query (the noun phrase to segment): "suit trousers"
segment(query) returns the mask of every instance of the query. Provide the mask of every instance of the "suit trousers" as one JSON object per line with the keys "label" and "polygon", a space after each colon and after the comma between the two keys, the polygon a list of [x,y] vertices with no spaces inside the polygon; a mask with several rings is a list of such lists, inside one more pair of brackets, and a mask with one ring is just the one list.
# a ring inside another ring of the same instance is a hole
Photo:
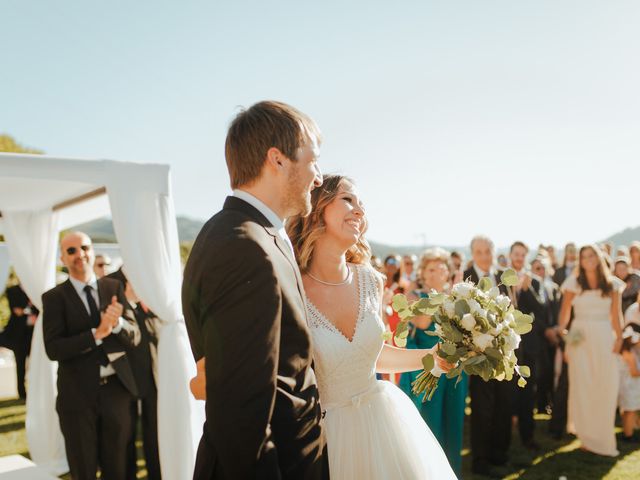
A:
{"label": "suit trousers", "polygon": [[505,463],[508,459],[508,451],[511,439],[511,401],[513,389],[511,382],[491,380],[486,383],[481,377],[473,375],[469,380],[469,390],[471,398],[471,443],[473,468],[484,468],[491,464],[500,465]]}
{"label": "suit trousers", "polygon": [[551,434],[559,436],[563,435],[566,431],[568,418],[568,364],[563,361],[561,373],[553,396],[552,415],[549,426],[549,430]]}
{"label": "suit trousers", "polygon": [[72,405],[59,406],[58,413],[72,479],[77,480],[96,480],[98,466],[100,467],[103,480],[121,480],[126,478],[127,470],[127,445],[133,431],[133,414],[132,406],[135,399],[115,375],[109,376],[107,382],[99,387],[97,402],[93,407],[74,409]]}
{"label": "suit trousers", "polygon": [[157,389],[152,385],[148,394],[135,403],[134,428],[129,444],[129,473],[127,478],[130,480],[135,480],[137,471],[137,451],[135,442],[138,435],[137,432],[140,426],[142,430],[143,448],[148,480],[161,480],[161,474],[158,444],[157,411]]}

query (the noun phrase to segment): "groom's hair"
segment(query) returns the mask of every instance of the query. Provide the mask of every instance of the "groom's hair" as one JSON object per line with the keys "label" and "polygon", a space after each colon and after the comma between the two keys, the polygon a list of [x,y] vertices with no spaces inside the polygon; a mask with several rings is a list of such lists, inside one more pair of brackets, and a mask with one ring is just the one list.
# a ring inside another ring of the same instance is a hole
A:
{"label": "groom's hair", "polygon": [[228,132],[225,145],[225,155],[232,188],[248,184],[259,178],[269,149],[274,147],[281,151],[283,155],[293,161],[297,161],[298,149],[310,142],[313,135],[320,144],[321,136],[318,127],[310,117],[291,106],[281,102],[271,101],[262,101],[239,113],[231,123]]}

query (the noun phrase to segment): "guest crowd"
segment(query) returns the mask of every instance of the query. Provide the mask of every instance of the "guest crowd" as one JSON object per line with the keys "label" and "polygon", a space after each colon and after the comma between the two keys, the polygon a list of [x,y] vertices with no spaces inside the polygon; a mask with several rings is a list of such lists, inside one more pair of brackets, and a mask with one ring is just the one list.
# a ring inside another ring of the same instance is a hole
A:
{"label": "guest crowd", "polygon": [[[577,436],[583,449],[598,455],[614,456],[618,454],[614,425],[619,411],[623,428],[622,442],[639,442],[637,412],[640,408],[640,242],[613,250],[611,244],[577,246],[572,243],[565,245],[561,263],[553,247],[540,245],[534,252],[523,242],[513,242],[507,254],[497,255],[492,240],[479,235],[470,242],[471,259],[467,262],[463,253],[436,247],[425,250],[420,257],[389,255],[383,261],[373,256],[372,265],[385,276],[384,320],[392,332],[400,319],[390,306],[393,294],[404,293],[412,300],[448,290],[456,283],[467,280],[477,283],[484,276],[509,297],[518,309],[534,318],[532,331],[523,336],[517,354],[519,363],[531,367],[531,376],[525,388],[517,388],[513,382],[483,381],[479,376],[465,377],[457,385],[442,375],[434,397],[425,403],[411,392],[411,384],[419,371],[389,377],[409,395],[445,451],[454,470],[461,476],[461,456],[465,410],[469,406],[472,472],[495,477],[505,476],[514,423],[523,446],[537,452],[534,412],[550,414],[548,435],[558,439],[568,432]],[[158,320],[137,296],[121,269],[107,275],[110,258],[94,254],[89,236],[74,232],[61,240],[61,258],[70,278],[43,295],[43,331],[47,356],[59,362],[57,408],[73,478],[94,478],[99,467],[104,478],[136,478],[136,429],[140,427],[149,479],[160,479],[157,431],[156,352]],[[6,290],[12,316],[0,339],[15,353],[19,397],[26,398],[25,365],[38,312],[14,278],[14,285]],[[429,316],[414,318],[406,348],[431,348],[437,339],[427,333],[436,327]],[[500,275],[506,267],[516,270],[520,282],[510,289],[500,284]]]}
{"label": "guest crowd", "polygon": [[[413,255],[389,255],[382,261],[374,256],[372,263],[385,277],[385,318],[389,329],[393,331],[399,320],[391,305],[393,294],[403,293],[413,300],[450,289],[453,284],[465,280],[476,283],[485,276],[506,295],[510,297],[517,309],[534,317],[533,330],[523,336],[517,354],[519,363],[531,367],[531,376],[525,388],[518,388],[514,382],[484,381],[476,375],[466,378],[456,386],[443,375],[432,401],[425,402],[411,393],[411,384],[418,372],[404,374],[399,378],[392,378],[413,400],[445,451],[454,470],[460,476],[463,427],[467,394],[470,398],[470,428],[472,467],[473,473],[495,477],[507,475],[512,427],[515,423],[522,445],[533,452],[540,449],[536,437],[534,415],[535,411],[550,414],[548,435],[558,439],[568,432],[577,436],[584,450],[603,456],[616,456],[618,452],[614,430],[617,410],[621,414],[623,429],[622,442],[638,442],[636,413],[640,408],[640,311],[638,305],[640,289],[640,241],[614,250],[610,244],[582,246],[579,250],[573,242],[565,245],[562,262],[558,262],[554,247],[541,245],[533,252],[522,242],[513,242],[507,254],[496,255],[494,244],[488,237],[477,236],[470,243],[471,258],[467,264],[462,252],[450,252],[438,247],[427,249],[419,258]],[[406,348],[426,348],[434,345],[437,338],[426,334],[436,326],[428,315],[413,320]],[[500,275],[505,268],[514,268],[520,280],[516,287],[508,288],[500,284]]]}

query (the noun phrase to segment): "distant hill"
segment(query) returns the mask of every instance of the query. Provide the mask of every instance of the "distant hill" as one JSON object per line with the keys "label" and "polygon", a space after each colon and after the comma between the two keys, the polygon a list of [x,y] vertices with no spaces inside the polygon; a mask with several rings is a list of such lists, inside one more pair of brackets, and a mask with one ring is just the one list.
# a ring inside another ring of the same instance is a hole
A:
{"label": "distant hill", "polygon": [[604,240],[605,241],[613,243],[615,246],[624,245],[628,245],[632,242],[637,240],[640,241],[640,226],[633,228],[627,228],[620,232],[616,233]]}
{"label": "distant hill", "polygon": [[[116,239],[111,218],[106,217],[73,227],[74,230],[79,230],[86,233],[97,243],[115,243]],[[188,217],[179,216],[176,218],[177,222],[179,239],[180,242],[193,242],[203,225],[205,221],[192,219]]]}
{"label": "distant hill", "polygon": [[[74,229],[81,230],[91,236],[94,242],[107,243],[112,243],[116,241],[111,218],[103,218],[74,227]],[[401,246],[389,245],[369,240],[374,255],[383,258],[392,253],[401,255],[410,254],[414,254],[418,255],[423,251],[425,247],[416,245],[403,245]],[[182,242],[193,242],[203,225],[205,221],[178,215],[177,220],[179,239]],[[605,239],[603,241],[611,242],[615,245],[628,245],[635,240],[640,240],[640,226],[633,228],[627,228],[620,232],[616,233]],[[462,246],[444,246],[449,251],[457,250],[463,252],[468,256],[468,245]],[[500,251],[504,250],[499,248]]]}

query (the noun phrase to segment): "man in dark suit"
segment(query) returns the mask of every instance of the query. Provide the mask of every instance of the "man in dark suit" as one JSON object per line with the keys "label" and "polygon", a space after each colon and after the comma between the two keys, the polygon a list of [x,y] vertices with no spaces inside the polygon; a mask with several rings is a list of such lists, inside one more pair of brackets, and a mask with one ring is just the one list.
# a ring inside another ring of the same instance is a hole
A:
{"label": "man in dark suit", "polygon": [[14,352],[16,366],[17,386],[19,397],[26,400],[25,376],[26,372],[26,360],[30,353],[30,349],[35,321],[39,313],[19,284],[7,288],[6,293],[10,311],[10,317],[5,332],[8,347]]}
{"label": "man in dark suit", "polygon": [[99,465],[104,480],[120,480],[126,477],[127,455],[126,447],[133,428],[133,406],[137,391],[134,378],[126,354],[126,348],[139,343],[140,332],[129,308],[120,282],[104,278],[97,281],[93,271],[94,253],[90,238],[82,232],[74,232],[66,235],[61,241],[61,260],[69,272],[69,279],[43,294],[43,327],[45,350],[50,359],[58,362],[58,392],[56,406],[64,439],[71,475],[74,480],[95,480]]}
{"label": "man in dark suit", "polygon": [[523,388],[517,387],[514,381],[514,412],[518,418],[518,429],[522,443],[528,450],[538,450],[539,446],[534,439],[534,433],[535,423],[533,413],[535,405],[536,382],[538,374],[538,365],[544,341],[544,333],[547,326],[547,310],[543,297],[544,293],[539,279],[534,277],[527,269],[527,256],[529,252],[528,246],[519,240],[511,244],[509,257],[511,266],[518,274],[519,282],[514,288],[517,301],[517,308],[523,313],[531,315],[533,319],[532,330],[523,336],[516,354],[519,364],[529,366],[532,375],[527,379],[527,385]]}
{"label": "man in dark suit", "polygon": [[[471,400],[471,437],[472,471],[477,474],[500,477],[507,473],[502,467],[508,460],[508,453],[511,437],[511,397],[512,387],[509,382],[493,380],[486,382],[479,376],[471,376],[469,380],[469,389]],[[488,277],[494,286],[499,285],[502,272],[494,268],[494,256],[495,250],[493,242],[485,236],[477,236],[472,239],[470,246],[473,264],[469,269],[464,272],[463,278],[477,284],[481,278]],[[512,293],[504,285],[500,285],[501,294],[512,297]]]}
{"label": "man in dark suit", "polygon": [[328,476],[317,386],[312,366],[311,341],[307,327],[303,285],[284,226],[284,219],[297,214],[310,214],[310,190],[321,185],[321,176],[316,164],[320,133],[312,119],[290,106],[277,102],[261,102],[238,114],[231,124],[227,135],[225,153],[234,194],[226,199],[223,209],[206,223],[195,242],[185,269],[182,293],[183,309],[195,359],[205,361],[206,381],[206,421],[196,460],[194,479],[319,479]]}
{"label": "man in dark suit", "polygon": [[135,379],[138,392],[138,401],[140,408],[136,408],[134,423],[134,430],[129,443],[129,465],[128,480],[135,480],[137,472],[137,452],[135,441],[137,437],[138,419],[142,430],[143,448],[148,480],[161,480],[161,475],[158,444],[157,413],[157,387],[154,373],[157,348],[157,340],[158,318],[141,302],[121,268],[106,276],[122,282],[129,305],[133,311],[141,333],[141,339],[138,345],[128,349],[128,357]]}

